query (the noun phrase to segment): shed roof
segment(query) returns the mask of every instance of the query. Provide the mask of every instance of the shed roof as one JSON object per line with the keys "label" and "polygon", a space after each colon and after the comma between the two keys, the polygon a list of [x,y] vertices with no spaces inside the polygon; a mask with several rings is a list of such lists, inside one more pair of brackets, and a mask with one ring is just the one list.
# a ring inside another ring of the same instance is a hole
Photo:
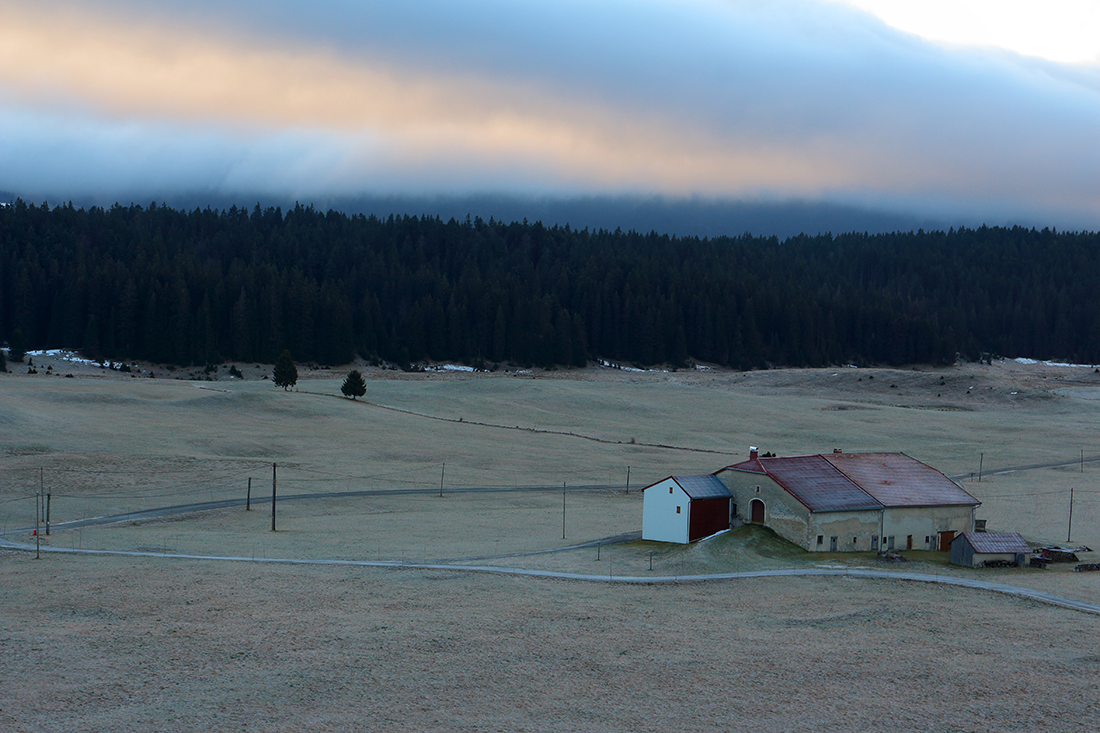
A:
{"label": "shed roof", "polygon": [[1019,533],[989,533],[965,532],[961,535],[969,543],[976,553],[1006,554],[1029,553],[1033,550]]}
{"label": "shed roof", "polygon": [[727,468],[733,470],[767,475],[813,512],[877,510],[888,507],[954,506],[978,506],[980,502],[938,471],[902,453],[834,453],[810,456],[754,458]]}
{"label": "shed roof", "polygon": [[671,477],[684,491],[691,499],[730,498],[734,495],[716,476],[710,474],[694,476],[675,476]]}

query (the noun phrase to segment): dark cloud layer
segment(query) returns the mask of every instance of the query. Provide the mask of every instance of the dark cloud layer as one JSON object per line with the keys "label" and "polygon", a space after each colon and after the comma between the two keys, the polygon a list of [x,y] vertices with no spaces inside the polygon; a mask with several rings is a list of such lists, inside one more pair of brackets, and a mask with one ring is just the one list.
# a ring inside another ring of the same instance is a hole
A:
{"label": "dark cloud layer", "polygon": [[[943,48],[888,28],[873,17],[837,4],[813,0],[532,2],[412,0],[398,4],[323,0],[313,3],[197,0],[156,4],[105,0],[85,4],[0,2],[10,18],[31,18],[12,32],[52,34],[39,9],[46,6],[58,19],[88,11],[114,25],[86,26],[88,49],[111,27],[149,43],[113,61],[105,51],[98,77],[33,55],[0,55],[0,188],[57,198],[107,198],[203,191],[213,198],[256,194],[279,200],[350,201],[358,197],[503,197],[513,201],[594,201],[682,201],[683,212],[699,201],[808,201],[847,211],[905,211],[911,222],[1047,222],[1062,227],[1100,229],[1100,71],[1093,67],[1068,67],[1000,52]],[[200,55],[241,87],[266,90],[258,97],[211,96],[171,73]],[[20,81],[33,73],[45,80],[32,89]]]}

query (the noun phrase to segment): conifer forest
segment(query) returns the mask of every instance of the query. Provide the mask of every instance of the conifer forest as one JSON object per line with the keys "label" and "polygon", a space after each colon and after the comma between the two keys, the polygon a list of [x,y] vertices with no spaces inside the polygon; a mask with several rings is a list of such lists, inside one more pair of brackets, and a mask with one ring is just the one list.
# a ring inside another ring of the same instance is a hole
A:
{"label": "conifer forest", "polygon": [[746,235],[706,239],[467,218],[464,222],[426,216],[374,217],[304,207],[182,211],[156,205],[85,209],[18,202],[0,209],[0,340],[18,334],[27,349],[74,348],[92,358],[197,365],[229,361],[272,362],[286,348],[299,360],[335,365],[350,362],[356,354],[405,366],[428,359],[472,364],[583,365],[594,358],[639,365],[709,362],[741,369],[789,366],[939,364],[991,354],[1100,364],[1100,235],[1019,228],[981,228],[868,235],[856,233],[778,238]]}

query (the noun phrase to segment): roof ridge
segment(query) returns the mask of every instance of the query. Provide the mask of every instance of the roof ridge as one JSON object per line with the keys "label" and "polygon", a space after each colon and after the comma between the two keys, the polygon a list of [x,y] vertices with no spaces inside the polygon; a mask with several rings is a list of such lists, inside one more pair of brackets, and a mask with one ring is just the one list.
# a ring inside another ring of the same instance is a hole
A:
{"label": "roof ridge", "polygon": [[[765,460],[772,461],[792,460],[810,458],[820,458],[825,467],[833,469],[837,474],[841,476],[857,491],[880,508],[886,508],[883,503],[865,490],[850,477],[835,466],[821,454],[806,456],[774,457]],[[802,500],[795,491],[782,480],[768,471],[766,466],[761,462],[765,474],[791,496],[812,511],[811,507]]]}

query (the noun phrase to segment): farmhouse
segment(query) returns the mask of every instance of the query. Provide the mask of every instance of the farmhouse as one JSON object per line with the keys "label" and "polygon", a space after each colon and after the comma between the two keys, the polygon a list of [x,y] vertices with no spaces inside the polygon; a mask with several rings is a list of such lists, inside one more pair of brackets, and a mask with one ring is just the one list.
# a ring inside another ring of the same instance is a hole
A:
{"label": "farmhouse", "polygon": [[706,537],[729,528],[731,515],[730,507],[731,491],[714,475],[696,476],[672,476],[643,489],[643,539],[686,544]]}
{"label": "farmhouse", "polygon": [[1022,567],[1026,564],[1025,559],[1032,549],[1019,533],[992,533],[964,532],[951,544],[950,563],[972,567],[981,567],[988,563],[999,562],[1014,563]]}
{"label": "farmhouse", "polygon": [[723,468],[714,474],[732,493],[731,516],[740,521],[767,526],[782,537],[810,551],[868,551],[896,549],[947,550],[957,534],[974,530],[974,510],[981,503],[937,470],[902,453],[841,453],[788,457],[760,457],[756,448],[750,449],[750,460]]}

